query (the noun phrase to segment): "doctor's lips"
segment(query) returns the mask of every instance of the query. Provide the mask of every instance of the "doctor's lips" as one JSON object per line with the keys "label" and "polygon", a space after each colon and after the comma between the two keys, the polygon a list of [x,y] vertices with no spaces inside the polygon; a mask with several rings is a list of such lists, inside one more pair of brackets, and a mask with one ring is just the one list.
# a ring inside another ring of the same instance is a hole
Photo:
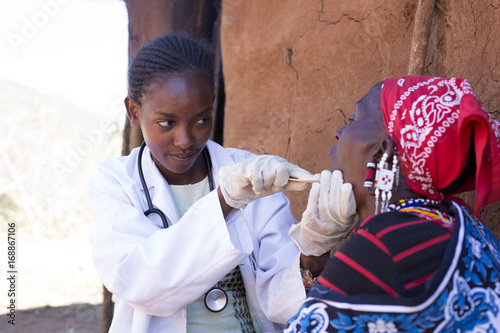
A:
{"label": "doctor's lips", "polygon": [[180,159],[188,159],[194,156],[200,150],[198,149],[194,151],[189,153],[181,153],[177,154],[169,153],[168,155],[172,157],[174,157]]}

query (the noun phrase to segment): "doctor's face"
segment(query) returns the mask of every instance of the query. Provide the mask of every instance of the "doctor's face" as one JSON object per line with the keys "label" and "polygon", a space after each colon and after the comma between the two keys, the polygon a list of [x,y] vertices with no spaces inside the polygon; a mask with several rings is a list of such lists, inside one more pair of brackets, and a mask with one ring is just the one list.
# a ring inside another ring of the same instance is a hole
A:
{"label": "doctor's face", "polygon": [[175,73],[157,79],[150,84],[147,91],[142,100],[142,105],[136,107],[135,112],[133,107],[134,101],[129,98],[126,102],[131,123],[135,126],[140,126],[146,143],[157,166],[169,183],[174,184],[187,184],[199,181],[206,176],[206,167],[203,160],[202,152],[211,133],[213,122],[213,107],[214,95],[205,78],[196,72],[187,72],[183,73]]}

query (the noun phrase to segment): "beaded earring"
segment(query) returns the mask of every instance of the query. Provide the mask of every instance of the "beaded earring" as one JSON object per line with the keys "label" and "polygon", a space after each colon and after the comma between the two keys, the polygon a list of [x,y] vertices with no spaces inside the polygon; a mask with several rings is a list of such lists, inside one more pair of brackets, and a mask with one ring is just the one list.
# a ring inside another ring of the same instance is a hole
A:
{"label": "beaded earring", "polygon": [[395,174],[395,186],[397,190],[399,183],[399,168],[398,161],[396,153],[394,153],[393,158],[393,171]]}
{"label": "beaded earring", "polygon": [[393,157],[392,170],[387,167],[389,167],[387,162],[388,154],[389,153],[385,152],[382,157],[380,161],[377,165],[374,184],[375,188],[375,195],[376,201],[375,214],[378,214],[379,201],[381,198],[380,207],[380,212],[382,213],[386,212],[390,200],[392,196],[392,189],[397,178],[398,171],[397,158],[395,153]]}
{"label": "beaded earring", "polygon": [[375,176],[376,164],[372,162],[368,162],[367,164],[367,168],[366,173],[364,185],[365,188],[369,188],[373,187],[374,183]]}

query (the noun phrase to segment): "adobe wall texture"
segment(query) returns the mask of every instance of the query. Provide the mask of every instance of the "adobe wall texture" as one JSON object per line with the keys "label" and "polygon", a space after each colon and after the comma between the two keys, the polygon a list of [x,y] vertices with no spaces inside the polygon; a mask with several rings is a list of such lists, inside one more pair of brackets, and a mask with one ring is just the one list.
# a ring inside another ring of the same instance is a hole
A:
{"label": "adobe wall texture", "polygon": [[[224,145],[248,150],[259,154],[267,153],[281,156],[315,173],[332,168],[327,152],[335,142],[334,132],[343,126],[352,113],[356,102],[376,83],[387,77],[407,74],[417,0],[389,0],[385,1],[357,0],[346,1],[318,0],[282,0],[278,1],[260,0],[223,0],[221,31],[222,56],[226,96]],[[500,120],[500,1],[439,0],[435,6],[424,75],[465,77],[471,82],[484,107]],[[481,216],[496,234],[500,235],[500,204],[495,204],[482,209]],[[307,200],[307,192],[287,194],[291,200],[295,217],[299,220]]]}

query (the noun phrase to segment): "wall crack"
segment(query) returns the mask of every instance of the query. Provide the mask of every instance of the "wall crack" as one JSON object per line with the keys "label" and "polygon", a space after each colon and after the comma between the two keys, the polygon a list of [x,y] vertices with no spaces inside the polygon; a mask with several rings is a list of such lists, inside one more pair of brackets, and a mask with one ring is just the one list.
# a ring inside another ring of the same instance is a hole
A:
{"label": "wall crack", "polygon": [[358,23],[360,23],[365,20],[369,17],[371,13],[370,13],[365,17],[359,19],[352,17],[348,14],[342,14],[338,20],[332,21],[322,19],[322,14],[325,14],[324,7],[324,0],[321,0],[321,8],[319,12],[318,13],[318,21],[322,23],[325,23],[329,25],[335,25],[339,23],[344,19]]}
{"label": "wall crack", "polygon": [[285,43],[284,46],[283,54],[284,60],[288,67],[292,69],[292,70],[295,74],[295,80],[296,92],[298,96],[300,95],[299,90],[299,74],[297,70],[293,65],[292,63],[293,51],[292,47]]}

